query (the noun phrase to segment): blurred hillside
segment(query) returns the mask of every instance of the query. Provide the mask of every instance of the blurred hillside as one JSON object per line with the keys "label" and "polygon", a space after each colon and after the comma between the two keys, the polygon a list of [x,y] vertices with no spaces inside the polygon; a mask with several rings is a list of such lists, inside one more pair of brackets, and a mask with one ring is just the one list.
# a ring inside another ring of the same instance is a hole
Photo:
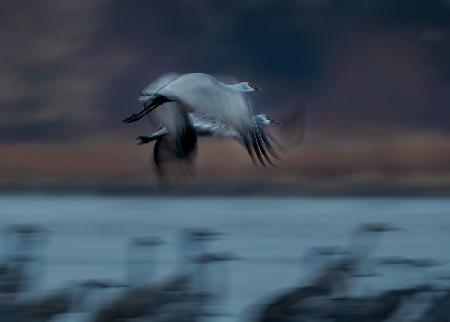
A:
{"label": "blurred hillside", "polygon": [[150,161],[151,148],[134,146],[134,137],[150,130],[146,122],[126,127],[119,122],[124,116],[138,109],[137,95],[146,84],[165,72],[203,72],[252,81],[265,90],[253,96],[255,111],[281,119],[307,105],[307,129],[304,144],[286,154],[274,170],[254,168],[244,150],[232,142],[200,141],[196,186],[229,187],[267,187],[267,191],[286,191],[335,194],[344,192],[445,194],[450,190],[449,106],[450,101],[450,2],[446,0],[421,1],[391,0],[367,0],[353,1],[321,0],[271,1],[267,0],[209,1],[170,0],[166,1],[81,0],[74,2],[4,0],[0,5],[0,39],[3,44],[0,54],[0,187],[11,190],[27,187],[74,187],[81,190],[91,187],[115,187],[119,190],[151,187],[157,182]]}

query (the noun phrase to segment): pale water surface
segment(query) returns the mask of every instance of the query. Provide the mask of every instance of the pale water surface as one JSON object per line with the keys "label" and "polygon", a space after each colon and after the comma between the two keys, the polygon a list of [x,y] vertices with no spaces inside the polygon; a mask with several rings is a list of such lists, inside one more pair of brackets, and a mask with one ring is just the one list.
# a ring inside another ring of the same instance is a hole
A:
{"label": "pale water surface", "polygon": [[450,199],[385,199],[263,198],[188,198],[94,197],[0,196],[0,229],[12,223],[33,223],[42,224],[51,231],[51,239],[47,251],[46,273],[43,288],[55,288],[70,280],[88,278],[103,278],[122,279],[125,245],[129,237],[154,235],[163,237],[168,243],[160,249],[156,280],[160,280],[174,272],[177,254],[176,239],[178,230],[188,227],[211,227],[227,233],[227,237],[213,245],[214,249],[234,252],[246,260],[231,263],[231,294],[227,310],[231,313],[239,315],[250,305],[283,288],[294,286],[301,276],[302,270],[299,259],[304,251],[311,246],[331,245],[346,246],[350,232],[357,224],[365,222],[388,222],[405,229],[399,232],[387,234],[380,244],[376,255],[395,255],[436,258],[446,266],[450,258]]}

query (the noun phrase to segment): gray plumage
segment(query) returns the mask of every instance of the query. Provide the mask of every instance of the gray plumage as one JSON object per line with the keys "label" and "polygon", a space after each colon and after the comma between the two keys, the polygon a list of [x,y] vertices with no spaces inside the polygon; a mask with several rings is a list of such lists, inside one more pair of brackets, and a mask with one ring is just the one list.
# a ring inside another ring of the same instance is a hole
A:
{"label": "gray plumage", "polygon": [[[151,112],[150,118],[161,127],[167,129],[167,133],[153,137],[156,141],[154,153],[154,160],[161,175],[162,173],[162,164],[181,161],[189,163],[195,153],[197,144],[196,135],[209,135],[238,139],[246,149],[254,162],[256,157],[263,166],[266,162],[272,164],[271,157],[277,157],[272,145],[270,137],[263,129],[260,122],[255,118],[248,99],[243,93],[259,90],[256,86],[248,82],[228,85],[221,82],[209,75],[200,73],[182,74],[165,74],[146,87],[141,93],[139,100],[143,105],[144,109],[124,119],[123,123],[131,123],[137,121]],[[142,137],[142,143],[149,143],[152,139]]]}

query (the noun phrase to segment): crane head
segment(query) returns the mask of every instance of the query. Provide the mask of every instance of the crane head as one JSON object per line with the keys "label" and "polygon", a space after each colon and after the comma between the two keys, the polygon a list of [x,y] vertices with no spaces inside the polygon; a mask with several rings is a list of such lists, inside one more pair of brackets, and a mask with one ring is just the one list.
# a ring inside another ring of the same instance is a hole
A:
{"label": "crane head", "polygon": [[258,87],[254,84],[251,82],[245,82],[245,83],[248,87],[250,92],[251,91],[261,91],[262,89]]}

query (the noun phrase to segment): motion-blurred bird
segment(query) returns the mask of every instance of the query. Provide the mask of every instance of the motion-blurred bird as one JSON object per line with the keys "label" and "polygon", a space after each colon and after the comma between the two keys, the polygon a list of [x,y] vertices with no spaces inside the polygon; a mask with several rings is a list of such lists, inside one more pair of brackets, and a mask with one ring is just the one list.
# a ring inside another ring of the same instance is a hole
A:
{"label": "motion-blurred bird", "polygon": [[154,150],[154,160],[158,168],[161,169],[162,163],[170,161],[190,161],[195,153],[197,145],[197,136],[214,133],[230,133],[239,138],[253,160],[255,155],[261,164],[272,163],[270,156],[277,158],[271,137],[263,129],[257,118],[253,113],[248,100],[244,93],[258,91],[258,87],[249,82],[245,82],[229,85],[222,83],[210,75],[199,73],[183,74],[184,75],[170,74],[164,75],[146,87],[141,93],[139,100],[144,106],[143,110],[124,119],[123,123],[131,123],[137,121],[152,111],[152,117],[162,125],[161,140],[157,140]]}
{"label": "motion-blurred bird", "polygon": [[[237,130],[226,125],[225,123],[212,120],[206,117],[201,117],[193,113],[188,113],[189,120],[197,136],[206,137],[211,137],[223,139],[232,139],[245,146],[243,138]],[[163,137],[168,135],[169,131],[167,127],[163,126],[153,133],[148,135],[143,135],[136,138],[138,141],[138,145],[146,144],[155,141],[160,141]],[[278,122],[269,118],[264,114],[260,114],[253,117],[257,125],[263,133],[264,132],[268,137],[272,136],[263,128],[270,124],[277,124]],[[272,155],[276,155],[276,151],[272,151]]]}

